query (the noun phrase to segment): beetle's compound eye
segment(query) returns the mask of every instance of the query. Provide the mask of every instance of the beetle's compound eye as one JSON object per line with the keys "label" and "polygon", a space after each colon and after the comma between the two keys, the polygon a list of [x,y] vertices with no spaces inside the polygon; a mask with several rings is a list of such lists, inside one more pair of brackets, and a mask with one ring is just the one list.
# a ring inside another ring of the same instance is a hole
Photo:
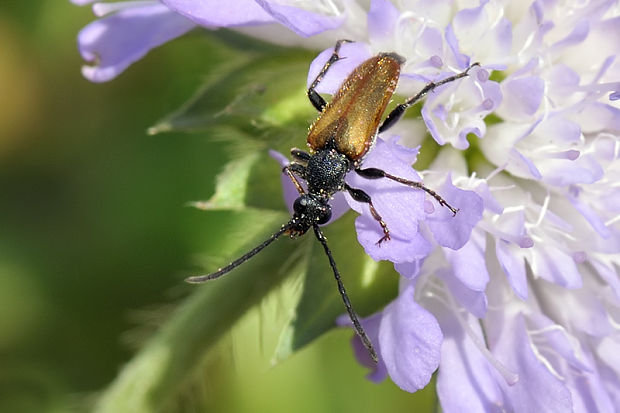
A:
{"label": "beetle's compound eye", "polygon": [[293,209],[295,213],[299,215],[304,214],[307,212],[309,200],[307,195],[304,194],[297,198],[294,202]]}
{"label": "beetle's compound eye", "polygon": [[323,224],[327,223],[331,217],[331,207],[321,200],[309,194],[304,194],[295,200],[293,207],[295,216],[310,225],[314,223]]}
{"label": "beetle's compound eye", "polygon": [[327,223],[331,218],[332,214],[331,208],[329,205],[325,205],[321,210],[321,215],[317,218],[317,223],[322,225],[323,224]]}

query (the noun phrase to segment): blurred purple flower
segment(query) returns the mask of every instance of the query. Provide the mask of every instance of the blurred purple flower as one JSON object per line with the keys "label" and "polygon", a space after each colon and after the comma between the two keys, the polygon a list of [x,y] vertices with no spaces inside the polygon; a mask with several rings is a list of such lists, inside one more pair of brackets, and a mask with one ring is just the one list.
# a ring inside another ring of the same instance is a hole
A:
{"label": "blurred purple flower", "polygon": [[[104,82],[114,78],[134,62],[140,59],[153,48],[184,34],[193,28],[195,24],[189,20],[175,13],[157,1],[135,1],[131,2],[107,3],[96,3],[93,7],[94,13],[101,18],[82,29],[78,36],[78,44],[81,56],[93,66],[83,66],[82,73],[86,78],[94,82]],[[87,0],[71,0],[77,4],[86,4],[92,2]]]}
{"label": "blurred purple flower", "polygon": [[197,26],[209,29],[230,28],[283,45],[301,44],[315,48],[325,48],[333,41],[330,35],[319,39],[312,37],[327,31],[342,37],[355,37],[360,31],[351,16],[364,17],[364,11],[356,3],[341,0],[337,2],[245,0],[226,1],[208,0],[197,1],[191,0],[153,0],[106,2],[96,2],[92,0],[71,0],[74,4],[83,5],[94,3],[93,12],[99,19],[83,28],[78,37],[78,47],[83,57],[90,65],[84,66],[82,75],[94,82],[104,82],[113,79],[152,49],[180,36]]}

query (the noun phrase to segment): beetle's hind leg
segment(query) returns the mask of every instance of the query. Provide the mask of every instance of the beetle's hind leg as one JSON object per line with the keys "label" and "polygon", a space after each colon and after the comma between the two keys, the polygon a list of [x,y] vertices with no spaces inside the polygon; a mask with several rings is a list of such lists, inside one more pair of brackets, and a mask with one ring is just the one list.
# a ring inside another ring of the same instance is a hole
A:
{"label": "beetle's hind leg", "polygon": [[363,190],[350,187],[348,184],[345,184],[345,188],[354,200],[368,204],[372,215],[375,220],[377,220],[382,228],[384,235],[377,243],[379,245],[384,241],[390,240],[390,232],[387,225],[379,214],[376,210],[373,204],[370,196]]}
{"label": "beetle's hind leg", "polygon": [[355,169],[355,172],[359,175],[365,178],[370,179],[387,178],[397,182],[401,183],[410,187],[423,190],[433,197],[440,205],[449,209],[453,214],[454,217],[460,209],[454,208],[444,200],[441,196],[431,189],[424,186],[421,182],[413,181],[392,175],[378,168],[367,168],[365,169]]}
{"label": "beetle's hind leg", "polygon": [[474,63],[468,67],[465,71],[436,82],[429,82],[422,90],[412,97],[408,99],[403,103],[395,107],[387,116],[377,131],[380,133],[385,131],[394,125],[404,114],[406,110],[436,88],[447,83],[449,83],[461,78],[468,76],[468,72],[474,67],[479,65],[479,63]]}
{"label": "beetle's hind leg", "polygon": [[307,94],[313,106],[319,111],[323,111],[323,110],[327,103],[316,91],[315,89],[322,80],[328,71],[331,65],[341,59],[339,55],[339,51],[343,43],[351,43],[351,40],[341,39],[336,42],[333,53],[332,54],[310,86],[307,91]]}

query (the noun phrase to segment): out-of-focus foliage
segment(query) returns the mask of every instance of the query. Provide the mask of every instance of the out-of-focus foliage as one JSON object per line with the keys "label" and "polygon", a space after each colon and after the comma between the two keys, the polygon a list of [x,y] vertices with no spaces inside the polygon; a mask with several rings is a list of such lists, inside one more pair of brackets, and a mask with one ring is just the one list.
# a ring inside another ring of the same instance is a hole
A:
{"label": "out-of-focus foliage", "polygon": [[[111,83],[94,85],[79,76],[80,59],[75,46],[75,33],[92,18],[89,10],[61,2],[11,2],[0,9],[0,188],[0,412],[44,412],[85,411],[150,337],[161,333],[173,313],[197,287],[183,284],[183,277],[227,260],[242,245],[272,230],[265,227],[288,217],[279,194],[279,166],[266,156],[266,141],[273,139],[273,147],[285,151],[293,139],[302,147],[305,136],[294,137],[314,115],[310,104],[305,115],[294,106],[295,122],[266,111],[260,119],[273,120],[272,124],[245,125],[240,117],[190,134],[176,132],[147,135],[147,129],[183,104],[206,80],[229,75],[221,70],[235,70],[253,56],[236,56],[238,38],[218,33],[195,32],[153,53]],[[225,335],[203,361],[200,369],[177,386],[174,397],[161,409],[165,411],[398,411],[415,409],[415,402],[432,404],[433,396],[427,391],[412,396],[401,392],[389,382],[378,385],[365,381],[363,369],[354,362],[348,343],[351,332],[340,329],[270,369],[270,360],[297,300],[308,308],[323,291],[331,313],[341,311],[331,273],[314,271],[308,280],[314,288],[301,291],[302,277],[292,277]],[[252,211],[199,211],[185,206],[188,201],[209,198],[215,191],[216,175],[245,148],[259,151],[261,167],[252,181]],[[351,216],[326,231],[342,270],[351,282],[352,296],[357,289],[355,279],[367,264],[358,260],[342,246],[354,240]],[[282,240],[269,257],[280,254],[284,268],[293,268],[296,255],[318,252],[304,240]],[[298,51],[299,99],[289,98],[295,90],[287,86],[287,99],[303,103],[304,67],[302,54]],[[206,102],[214,111],[225,98],[226,87]],[[260,261],[245,268],[246,278],[259,277]],[[364,314],[381,304],[380,300],[359,308]],[[203,308],[212,318],[225,308]],[[270,215],[260,215],[260,208],[274,208]],[[264,99],[277,98],[269,89]],[[251,238],[242,231],[251,226]],[[261,199],[258,185],[266,191]]]}

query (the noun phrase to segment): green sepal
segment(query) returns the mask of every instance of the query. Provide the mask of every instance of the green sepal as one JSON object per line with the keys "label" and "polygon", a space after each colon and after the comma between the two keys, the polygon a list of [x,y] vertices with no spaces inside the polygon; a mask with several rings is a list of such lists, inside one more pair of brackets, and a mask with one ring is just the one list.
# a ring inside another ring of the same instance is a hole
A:
{"label": "green sepal", "polygon": [[307,126],[309,117],[313,116],[313,109],[305,95],[307,70],[312,58],[312,53],[296,49],[281,49],[276,53],[247,55],[229,62],[218,63],[197,93],[178,109],[158,122],[148,130],[150,134],[172,131],[203,131],[216,125],[232,125],[256,137],[262,135],[256,132],[271,126],[280,126],[292,123]]}

